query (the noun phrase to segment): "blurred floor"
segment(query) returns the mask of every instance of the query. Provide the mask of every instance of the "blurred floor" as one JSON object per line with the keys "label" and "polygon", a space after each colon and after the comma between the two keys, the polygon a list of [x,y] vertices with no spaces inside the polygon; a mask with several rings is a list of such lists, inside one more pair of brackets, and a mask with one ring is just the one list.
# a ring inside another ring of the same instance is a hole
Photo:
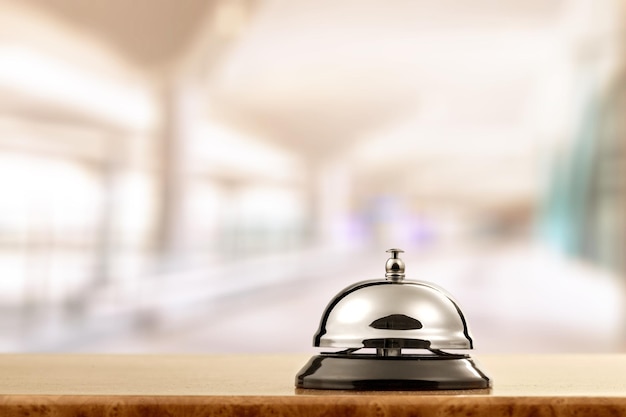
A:
{"label": "blurred floor", "polygon": [[[408,277],[437,283],[452,293],[460,303],[472,329],[477,352],[609,352],[623,349],[623,301],[625,291],[612,276],[590,267],[554,257],[542,249],[523,246],[500,248],[491,248],[468,255],[449,253],[405,256]],[[76,332],[60,339],[41,340],[28,346],[27,350],[98,352],[293,352],[313,351],[311,341],[323,309],[334,294],[353,282],[382,276],[385,254],[367,251],[335,259],[327,268],[320,267],[320,260],[312,259],[300,266],[304,272],[315,264],[327,273],[237,293],[204,302],[176,306],[144,321],[141,326],[122,326],[95,320],[76,328]],[[179,297],[193,300],[194,288],[183,288],[163,298]],[[225,281],[247,278],[234,273],[223,277]]]}

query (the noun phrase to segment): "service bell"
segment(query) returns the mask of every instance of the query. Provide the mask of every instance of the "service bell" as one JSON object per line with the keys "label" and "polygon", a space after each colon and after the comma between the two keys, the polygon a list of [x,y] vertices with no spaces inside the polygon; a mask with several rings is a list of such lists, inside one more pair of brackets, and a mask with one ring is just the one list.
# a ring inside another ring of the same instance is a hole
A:
{"label": "service bell", "polygon": [[451,353],[443,350],[473,349],[473,341],[465,317],[456,301],[446,291],[431,283],[405,280],[405,265],[398,255],[404,251],[390,248],[391,257],[387,260],[385,278],[359,282],[346,288],[333,298],[323,312],[318,330],[314,337],[314,346],[344,349],[336,352],[325,352],[311,358],[296,376],[296,386],[300,388],[356,390],[446,390],[484,389],[491,387],[491,381],[469,355],[457,352]]}

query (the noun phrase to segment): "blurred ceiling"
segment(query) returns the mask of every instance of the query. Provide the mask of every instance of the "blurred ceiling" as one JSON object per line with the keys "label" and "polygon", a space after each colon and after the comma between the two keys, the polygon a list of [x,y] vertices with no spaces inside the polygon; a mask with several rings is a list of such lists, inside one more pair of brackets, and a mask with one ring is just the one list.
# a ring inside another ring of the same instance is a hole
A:
{"label": "blurred ceiling", "polygon": [[20,0],[18,4],[33,6],[69,24],[103,39],[120,52],[130,61],[137,65],[145,67],[154,67],[177,58],[195,35],[214,1],[206,0],[187,0],[181,1],[163,0]]}
{"label": "blurred ceiling", "polygon": [[554,29],[561,13],[561,2],[540,0],[503,2],[485,0],[405,1],[388,2],[346,0],[340,1],[321,0],[317,1],[267,1],[207,83],[212,105],[218,115],[239,124],[249,123],[286,147],[299,150],[310,156],[340,153],[373,132],[410,119],[420,119],[430,124],[473,128],[506,126],[510,129],[519,128],[526,116],[526,110],[538,79],[555,51]]}

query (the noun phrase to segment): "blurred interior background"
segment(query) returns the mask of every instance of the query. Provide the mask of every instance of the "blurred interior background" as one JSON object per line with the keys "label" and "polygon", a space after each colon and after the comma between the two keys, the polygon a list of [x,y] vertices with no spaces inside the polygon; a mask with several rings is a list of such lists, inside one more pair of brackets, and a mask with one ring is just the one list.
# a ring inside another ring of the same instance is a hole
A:
{"label": "blurred interior background", "polygon": [[626,161],[626,6],[619,0],[485,0],[403,1],[323,0],[307,1],[241,0],[0,0],[0,351],[147,352],[308,352],[323,308],[334,294],[355,281],[383,277],[387,247],[403,247],[409,278],[436,282],[455,295],[467,316],[479,352],[608,352],[625,350]]}

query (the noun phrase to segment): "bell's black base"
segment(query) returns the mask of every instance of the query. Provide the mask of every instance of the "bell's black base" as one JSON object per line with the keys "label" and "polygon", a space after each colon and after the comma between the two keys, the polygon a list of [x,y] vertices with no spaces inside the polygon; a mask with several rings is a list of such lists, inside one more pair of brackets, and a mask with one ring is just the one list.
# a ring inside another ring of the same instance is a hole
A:
{"label": "bell's black base", "polygon": [[322,354],[311,358],[296,376],[296,384],[297,388],[333,390],[374,390],[378,391],[393,390],[456,390],[483,389],[491,387],[491,380],[480,370],[469,356],[463,355],[440,356],[434,355],[408,355],[383,357],[375,355],[357,354]]}

